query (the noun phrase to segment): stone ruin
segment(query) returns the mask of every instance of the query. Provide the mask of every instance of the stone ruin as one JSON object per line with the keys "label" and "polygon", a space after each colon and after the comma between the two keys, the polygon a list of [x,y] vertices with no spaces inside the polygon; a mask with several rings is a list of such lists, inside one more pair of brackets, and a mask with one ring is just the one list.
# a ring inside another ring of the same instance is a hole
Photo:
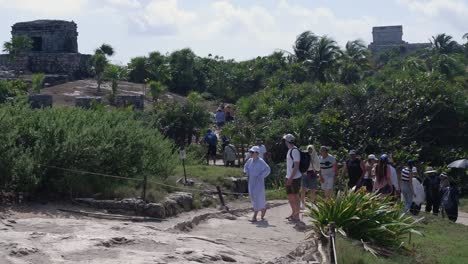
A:
{"label": "stone ruin", "polygon": [[403,28],[401,24],[396,26],[388,26],[374,27],[372,32],[373,36],[373,41],[368,47],[370,51],[374,54],[378,54],[387,51],[397,49],[401,53],[409,53],[414,52],[418,50],[425,49],[430,47],[430,43],[410,43],[403,41]]}
{"label": "stone ruin", "polygon": [[86,55],[78,53],[78,44],[77,39],[78,35],[76,23],[72,22],[57,20],[38,20],[29,22],[22,22],[14,24],[11,32],[12,36],[29,36],[33,42],[32,49],[17,56],[13,63],[8,54],[4,54],[0,55],[0,68],[12,69],[26,73],[43,73],[56,76],[60,83],[77,79],[85,78],[91,76],[91,67],[90,63],[91,55]]}

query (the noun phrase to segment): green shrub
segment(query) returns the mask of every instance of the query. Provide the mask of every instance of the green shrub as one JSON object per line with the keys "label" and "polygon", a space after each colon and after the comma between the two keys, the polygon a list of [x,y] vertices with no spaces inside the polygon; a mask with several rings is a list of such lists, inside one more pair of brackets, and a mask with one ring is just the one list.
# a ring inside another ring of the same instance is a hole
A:
{"label": "green shrub", "polygon": [[38,73],[40,74],[34,74],[32,77],[32,88],[33,92],[37,93],[41,93],[40,92],[44,85],[44,81],[46,76],[42,73]]}
{"label": "green shrub", "polygon": [[8,97],[13,97],[21,95],[25,95],[27,93],[28,85],[24,82],[20,80],[11,80],[13,81],[0,80],[0,103],[4,103]]}
{"label": "green shrub", "polygon": [[412,217],[401,213],[401,205],[393,202],[391,197],[383,197],[374,193],[367,194],[363,189],[358,191],[342,192],[338,192],[337,198],[328,200],[319,199],[316,203],[317,208],[309,208],[309,215],[314,223],[323,231],[330,222],[335,222],[336,226],[348,237],[376,245],[391,248],[396,248],[402,246],[404,238],[408,236],[411,232],[421,234],[414,229],[417,221],[414,221]]}
{"label": "green shrub", "polygon": [[150,179],[163,180],[172,173],[178,160],[172,151],[173,147],[170,141],[163,139],[160,133],[136,120],[132,112],[123,110],[86,110],[78,108],[57,108],[33,110],[24,105],[16,104],[7,104],[0,107],[0,149],[1,153],[0,162],[1,184],[22,191],[32,192],[36,191],[65,193],[71,191],[77,194],[112,193],[119,186],[129,184],[128,180],[112,179],[94,175],[61,170],[54,167],[134,178],[141,178],[146,174]]}

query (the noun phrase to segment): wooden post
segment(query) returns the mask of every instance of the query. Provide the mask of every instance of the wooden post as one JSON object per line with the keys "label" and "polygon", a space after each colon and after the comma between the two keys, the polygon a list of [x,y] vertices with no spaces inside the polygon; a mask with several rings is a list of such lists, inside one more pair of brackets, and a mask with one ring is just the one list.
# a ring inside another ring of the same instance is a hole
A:
{"label": "wooden post", "polygon": [[222,189],[218,186],[216,186],[216,188],[218,192],[218,194],[222,208],[227,208],[225,204],[225,203],[221,190]]}

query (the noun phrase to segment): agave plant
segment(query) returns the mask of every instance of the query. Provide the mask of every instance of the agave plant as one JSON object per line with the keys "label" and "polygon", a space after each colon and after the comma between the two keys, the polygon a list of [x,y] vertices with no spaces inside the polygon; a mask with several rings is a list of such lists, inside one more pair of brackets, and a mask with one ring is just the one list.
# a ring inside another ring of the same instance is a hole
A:
{"label": "agave plant", "polygon": [[340,233],[351,238],[363,241],[365,243],[388,248],[397,248],[403,246],[405,238],[411,233],[422,234],[415,229],[418,221],[422,219],[414,220],[412,217],[402,213],[402,207],[400,203],[396,203],[389,197],[383,197],[374,193],[367,193],[363,190],[352,190],[348,192],[339,192],[335,199],[327,200],[318,200],[315,207],[310,207],[308,213],[312,220],[323,233],[326,226],[331,222],[335,223]]}

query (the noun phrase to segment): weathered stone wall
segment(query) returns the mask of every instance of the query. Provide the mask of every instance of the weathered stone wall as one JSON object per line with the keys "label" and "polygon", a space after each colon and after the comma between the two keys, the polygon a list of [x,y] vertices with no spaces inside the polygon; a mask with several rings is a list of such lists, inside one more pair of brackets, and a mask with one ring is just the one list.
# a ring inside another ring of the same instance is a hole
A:
{"label": "weathered stone wall", "polygon": [[115,99],[114,105],[117,107],[122,107],[133,106],[133,109],[142,110],[144,109],[144,96],[142,95],[117,95]]}
{"label": "weathered stone wall", "polygon": [[91,69],[91,55],[85,55],[77,53],[27,53],[29,54],[18,55],[16,58],[14,63],[10,63],[8,55],[0,55],[0,66],[26,72],[52,74],[65,74],[70,76],[70,79],[78,79],[92,76]]}
{"label": "weathered stone wall", "polygon": [[30,108],[37,109],[48,107],[52,107],[53,101],[53,99],[51,95],[41,94],[35,94],[33,95],[29,95],[29,102],[31,106],[32,107]]}
{"label": "weathered stone wall", "polygon": [[12,36],[24,35],[30,37],[33,41],[33,52],[44,52],[48,53],[53,52],[57,52],[78,53],[78,48],[77,39],[78,35],[77,30],[77,25],[73,22],[54,20],[35,20],[37,21],[15,23],[12,28]]}
{"label": "weathered stone wall", "polygon": [[100,103],[102,102],[102,97],[98,97],[86,96],[84,97],[76,97],[75,100],[75,106],[77,107],[81,107],[87,109],[91,108],[93,102]]}
{"label": "weathered stone wall", "polygon": [[373,43],[376,44],[402,44],[404,43],[402,39],[403,34],[403,30],[401,25],[399,26],[391,26],[377,27],[373,27]]}

